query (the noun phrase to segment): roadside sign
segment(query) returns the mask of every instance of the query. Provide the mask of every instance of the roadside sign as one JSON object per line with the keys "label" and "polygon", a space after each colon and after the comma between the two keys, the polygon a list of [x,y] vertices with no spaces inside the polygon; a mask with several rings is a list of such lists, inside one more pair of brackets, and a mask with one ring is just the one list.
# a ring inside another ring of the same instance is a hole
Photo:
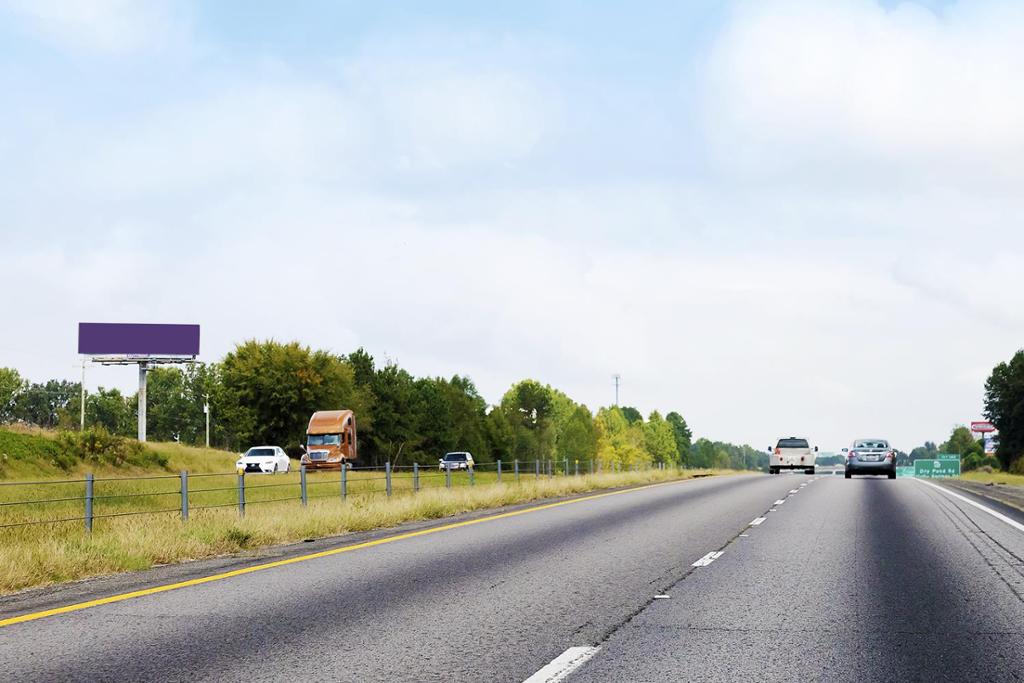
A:
{"label": "roadside sign", "polygon": [[961,458],[961,456],[957,454],[937,454],[936,459],[943,461],[959,461]]}
{"label": "roadside sign", "polygon": [[997,451],[999,441],[998,436],[988,434],[984,436],[984,453],[987,455],[995,455]]}
{"label": "roadside sign", "polygon": [[913,477],[915,468],[912,466],[897,466],[896,471],[898,477]]}
{"label": "roadside sign", "polygon": [[945,455],[940,455],[935,459],[919,459],[914,462],[914,476],[920,478],[934,478],[959,477],[961,473],[960,455]]}
{"label": "roadside sign", "polygon": [[987,433],[996,431],[995,425],[988,421],[971,421],[971,431],[978,433]]}

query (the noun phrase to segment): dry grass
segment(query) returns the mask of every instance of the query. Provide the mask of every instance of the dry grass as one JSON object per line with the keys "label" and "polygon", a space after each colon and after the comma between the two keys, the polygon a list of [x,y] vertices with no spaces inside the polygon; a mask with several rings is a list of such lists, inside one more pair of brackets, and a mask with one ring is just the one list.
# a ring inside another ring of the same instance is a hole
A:
{"label": "dry grass", "polygon": [[[196,493],[189,521],[185,522],[174,512],[97,519],[91,536],[84,532],[81,521],[0,529],[0,593],[110,573],[142,569],[161,564],[258,549],[262,546],[394,526],[407,521],[440,518],[470,511],[607,488],[689,478],[707,471],[647,471],[533,479],[525,476],[515,485],[507,473],[503,484],[485,482],[495,475],[476,474],[477,485],[470,489],[466,473],[457,474],[454,489],[443,489],[443,478],[421,479],[424,489],[413,495],[410,479],[395,479],[396,495],[389,499],[381,493],[382,484],[374,477],[352,478],[348,500],[341,500],[337,472],[310,475],[310,504],[305,509],[299,505],[295,474],[248,478],[247,489],[246,517],[239,519],[233,490]],[[100,499],[96,503],[96,515],[128,510],[175,509],[180,503],[175,480],[156,479],[98,482],[96,495],[114,495],[111,491],[133,494],[166,490],[169,495],[156,497],[152,508],[139,506],[141,501],[151,501],[150,496]],[[219,488],[220,477],[191,477],[190,489]],[[0,524],[14,518],[14,508],[0,508]],[[75,499],[65,511],[81,516],[81,502]],[[5,497],[13,499],[8,490],[24,487],[0,487]],[[32,506],[27,515],[38,518],[39,510]],[[227,507],[195,509],[201,505],[227,505]],[[270,503],[271,498],[284,497],[288,500]]]}
{"label": "dry grass", "polygon": [[1005,484],[1024,487],[1024,475],[1001,472],[988,473],[980,471],[970,471],[962,474],[960,479],[982,483],[992,483]]}

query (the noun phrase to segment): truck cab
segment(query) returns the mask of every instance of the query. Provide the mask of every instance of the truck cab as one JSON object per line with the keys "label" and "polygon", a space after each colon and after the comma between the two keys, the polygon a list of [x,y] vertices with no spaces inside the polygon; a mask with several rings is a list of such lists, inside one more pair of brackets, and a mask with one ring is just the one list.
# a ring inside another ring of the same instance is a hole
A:
{"label": "truck cab", "polygon": [[308,469],[342,469],[357,460],[357,437],[354,413],[350,410],[316,411],[310,419],[307,429],[306,442],[301,462]]}

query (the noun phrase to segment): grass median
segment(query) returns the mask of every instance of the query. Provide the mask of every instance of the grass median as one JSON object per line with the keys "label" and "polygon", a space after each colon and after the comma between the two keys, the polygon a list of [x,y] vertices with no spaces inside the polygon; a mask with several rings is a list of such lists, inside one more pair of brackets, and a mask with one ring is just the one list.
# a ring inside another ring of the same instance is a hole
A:
{"label": "grass median", "polygon": [[[535,478],[524,474],[519,483],[494,481],[495,473],[477,473],[471,488],[466,473],[457,473],[451,489],[445,488],[442,473],[422,472],[420,492],[412,492],[411,474],[395,476],[393,497],[385,497],[379,476],[352,477],[347,499],[341,500],[339,473],[316,473],[309,476],[309,506],[301,506],[296,495],[297,474],[266,476],[246,487],[246,515],[240,519],[230,475],[191,476],[190,486],[195,493],[190,493],[190,519],[184,522],[175,508],[181,504],[173,479],[99,479],[96,484],[96,520],[92,534],[85,533],[81,521],[0,529],[0,594],[99,575],[149,568],[156,565],[249,551],[271,545],[395,526],[404,522],[442,518],[466,512],[610,488],[692,478],[696,476],[726,473],[706,470],[649,471]],[[52,484],[41,484],[25,491],[22,486],[2,487],[5,499],[40,498],[41,486],[53,498]],[[68,494],[70,500],[48,505],[67,505],[65,512],[81,516],[81,500]],[[7,520],[38,514],[38,510],[12,511],[25,506],[9,506],[4,514]],[[140,515],[115,516],[120,512],[146,512]],[[11,489],[23,489],[17,498],[12,498]],[[154,508],[139,510],[141,500]]]}

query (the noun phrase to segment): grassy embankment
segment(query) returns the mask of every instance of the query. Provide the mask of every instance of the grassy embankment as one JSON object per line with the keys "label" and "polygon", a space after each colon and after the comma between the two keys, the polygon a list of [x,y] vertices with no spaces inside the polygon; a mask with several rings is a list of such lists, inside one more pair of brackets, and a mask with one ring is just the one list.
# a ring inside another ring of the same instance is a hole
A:
{"label": "grassy embankment", "polygon": [[[300,506],[299,473],[246,477],[246,515],[240,519],[237,504],[237,477],[230,472],[237,455],[222,451],[192,448],[175,444],[150,444],[120,460],[90,453],[73,461],[53,435],[0,432],[0,502],[66,498],[61,502],[0,507],[0,525],[32,520],[82,517],[84,506],[82,477],[86,471],[95,473],[94,533],[85,534],[82,520],[0,529],[0,593],[103,574],[147,568],[155,565],[257,549],[262,546],[393,526],[407,521],[440,518],[464,512],[614,487],[688,478],[709,472],[648,471],[546,478],[524,470],[517,485],[507,469],[500,485],[494,472],[476,471],[472,488],[466,472],[453,473],[453,489],[444,489],[444,475],[436,470],[421,469],[421,491],[414,495],[411,471],[395,473],[391,500],[385,497],[383,472],[348,472],[348,499],[341,500],[339,472],[318,472],[308,474],[309,506]],[[189,470],[190,521],[181,521],[178,470]],[[62,479],[79,480],[66,483],[13,484],[19,481],[43,482]]]}
{"label": "grassy embankment", "polygon": [[1024,487],[1024,475],[1001,472],[995,472],[989,473],[975,470],[961,474],[961,479],[981,483],[1003,484]]}

